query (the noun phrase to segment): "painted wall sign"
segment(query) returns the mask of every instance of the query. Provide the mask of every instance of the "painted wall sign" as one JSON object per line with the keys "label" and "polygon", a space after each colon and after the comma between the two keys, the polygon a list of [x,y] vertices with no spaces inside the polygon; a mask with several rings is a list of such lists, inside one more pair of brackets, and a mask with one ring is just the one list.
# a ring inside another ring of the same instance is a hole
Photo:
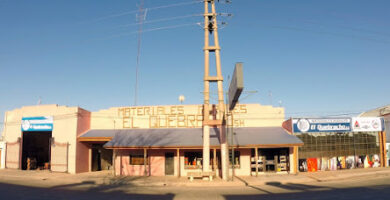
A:
{"label": "painted wall sign", "polygon": [[[202,127],[203,119],[203,106],[199,105],[196,109],[192,110],[186,110],[184,106],[151,106],[129,107],[124,107],[118,108],[117,113],[117,117],[121,119],[119,123],[119,127],[124,129],[131,128],[187,128]],[[241,104],[236,106],[232,113],[238,115],[247,113],[247,108],[245,104]],[[234,127],[240,127],[245,126],[245,120],[238,118],[233,120]]]}
{"label": "painted wall sign", "polygon": [[293,119],[293,131],[296,133],[317,132],[347,132],[351,131],[351,118],[326,118],[322,119],[308,118],[301,118],[299,119]]}
{"label": "painted wall sign", "polygon": [[352,130],[355,132],[360,132],[379,131],[383,131],[382,120],[381,118],[377,117],[356,117],[352,118]]}
{"label": "painted wall sign", "polygon": [[53,117],[51,116],[42,116],[40,117],[24,117],[22,118],[21,129],[23,131],[52,131],[53,129]]}

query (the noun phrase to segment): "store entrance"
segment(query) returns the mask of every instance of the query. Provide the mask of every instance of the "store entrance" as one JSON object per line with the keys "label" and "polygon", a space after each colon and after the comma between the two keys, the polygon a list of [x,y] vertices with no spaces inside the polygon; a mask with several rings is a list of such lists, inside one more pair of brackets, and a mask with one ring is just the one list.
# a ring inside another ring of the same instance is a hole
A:
{"label": "store entrance", "polygon": [[52,136],[52,131],[46,131],[44,132],[23,132],[22,135],[23,139],[22,140],[22,170],[32,170],[39,169],[41,170],[46,169],[50,169],[50,140]]}
{"label": "store entrance", "polygon": [[92,165],[91,167],[92,171],[97,171],[108,170],[112,169],[112,163],[113,151],[108,149],[103,148],[103,145],[105,144],[92,144]]}
{"label": "store entrance", "polygon": [[[287,148],[266,148],[268,149],[259,148],[258,151],[258,157],[257,162],[258,160],[257,168],[258,166],[258,172],[262,173],[277,172],[286,172],[290,169],[288,169],[288,165],[289,149]],[[251,158],[252,166],[252,174],[257,171],[256,170],[255,155],[255,151],[253,148],[252,153],[252,160]]]}

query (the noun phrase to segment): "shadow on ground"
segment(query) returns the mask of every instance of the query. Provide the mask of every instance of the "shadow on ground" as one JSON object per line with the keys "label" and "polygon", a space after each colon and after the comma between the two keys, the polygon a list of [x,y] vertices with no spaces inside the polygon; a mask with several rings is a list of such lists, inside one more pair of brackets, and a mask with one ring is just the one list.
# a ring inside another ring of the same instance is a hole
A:
{"label": "shadow on ground", "polygon": [[2,194],[0,199],[35,199],[39,200],[54,199],[70,199],[74,200],[83,199],[105,200],[110,199],[147,199],[170,200],[174,198],[174,194],[169,193],[163,194],[138,194],[131,190],[133,186],[131,183],[132,179],[126,178],[112,178],[108,183],[102,184],[98,184],[94,181],[85,181],[78,183],[67,184],[50,187],[35,187],[11,184],[0,183],[0,193]]}
{"label": "shadow on ground", "polygon": [[76,183],[42,187],[25,186],[6,183],[0,183],[0,189],[1,199],[35,199],[39,200],[54,199],[70,199],[74,200],[85,199],[103,200],[112,199],[147,199],[170,200],[175,198],[182,199],[190,199],[211,198],[216,199],[223,198],[227,200],[246,199],[244,200],[257,199],[279,199],[297,199],[310,200],[314,199],[323,200],[348,199],[390,199],[390,185],[385,182],[380,182],[374,186],[354,187],[340,189],[333,186],[327,186],[291,183],[284,184],[279,182],[268,182],[264,185],[260,186],[253,186],[246,183],[246,186],[224,187],[216,187],[215,189],[208,187],[190,187],[178,188],[176,187],[160,189],[165,187],[140,187],[134,185],[133,181],[140,181],[139,177],[117,177],[113,178],[107,178],[101,185],[92,180]]}
{"label": "shadow on ground", "polygon": [[380,199],[390,199],[390,185],[379,185],[363,187],[343,188],[335,188],[323,186],[318,186],[302,184],[295,184],[291,183],[283,184],[279,182],[269,182],[265,185],[274,187],[278,189],[283,189],[283,194],[279,191],[276,193],[269,190],[262,189],[261,187],[248,185],[246,186],[262,192],[264,194],[246,195],[222,195],[227,200],[234,200],[243,199],[247,200],[254,199],[264,200],[270,199],[274,200],[275,199],[289,199],[312,200],[325,200],[348,199],[352,199],[356,200],[365,199],[375,200]]}

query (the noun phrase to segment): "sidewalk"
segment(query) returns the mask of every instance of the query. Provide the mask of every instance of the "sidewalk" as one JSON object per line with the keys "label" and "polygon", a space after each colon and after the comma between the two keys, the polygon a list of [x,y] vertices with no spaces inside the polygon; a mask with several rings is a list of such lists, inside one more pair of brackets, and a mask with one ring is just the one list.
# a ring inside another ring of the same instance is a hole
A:
{"label": "sidewalk", "polygon": [[219,178],[217,178],[212,181],[197,179],[191,182],[187,177],[181,177],[179,178],[171,176],[151,177],[114,177],[110,171],[92,172],[77,174],[71,174],[46,171],[26,171],[6,169],[0,171],[0,182],[5,182],[10,181],[21,182],[31,180],[44,185],[49,185],[53,186],[78,184],[81,185],[110,185],[114,184],[124,186],[135,186],[139,187],[148,186],[191,186],[189,187],[221,186],[225,187],[232,186],[256,186],[276,184],[310,184],[310,182],[321,182],[344,179],[363,178],[361,177],[374,178],[380,176],[390,176],[390,168],[373,168],[369,169],[360,169],[333,171],[307,172],[295,175],[289,174],[268,174],[260,175],[257,177],[252,176],[234,177],[233,181],[224,181]]}

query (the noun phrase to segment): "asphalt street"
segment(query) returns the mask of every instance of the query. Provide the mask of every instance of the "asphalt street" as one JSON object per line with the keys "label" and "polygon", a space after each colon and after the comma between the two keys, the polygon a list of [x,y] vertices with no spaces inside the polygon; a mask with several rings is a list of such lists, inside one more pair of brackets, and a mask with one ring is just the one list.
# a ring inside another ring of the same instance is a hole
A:
{"label": "asphalt street", "polygon": [[83,199],[165,199],[224,199],[228,200],[243,199],[315,199],[375,199],[390,199],[390,176],[385,176],[376,175],[371,177],[367,177],[320,182],[300,183],[292,183],[268,182],[264,185],[256,186],[202,186],[191,187],[185,186],[156,186],[152,187],[144,186],[137,186],[122,182],[120,178],[104,184],[98,184],[93,181],[86,180],[75,183],[58,184],[61,180],[52,181],[40,180],[27,177],[8,179],[0,178],[0,189],[1,199],[70,199],[74,200]]}

